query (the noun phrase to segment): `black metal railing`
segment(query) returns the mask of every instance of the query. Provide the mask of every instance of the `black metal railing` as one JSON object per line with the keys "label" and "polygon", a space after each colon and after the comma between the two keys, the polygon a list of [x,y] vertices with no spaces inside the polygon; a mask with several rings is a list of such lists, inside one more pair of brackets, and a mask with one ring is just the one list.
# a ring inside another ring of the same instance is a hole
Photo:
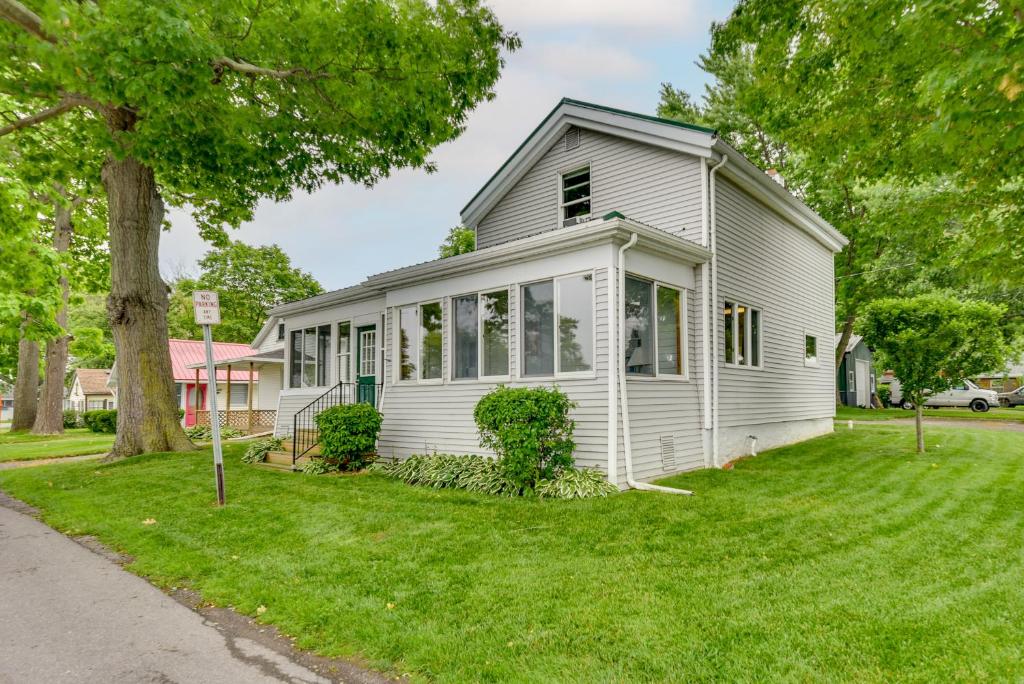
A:
{"label": "black metal railing", "polygon": [[316,421],[317,415],[333,406],[356,403],[368,403],[376,407],[382,388],[382,384],[374,384],[339,382],[296,413],[293,417],[292,446],[292,461],[294,466],[298,459],[307,453],[319,443],[319,431]]}

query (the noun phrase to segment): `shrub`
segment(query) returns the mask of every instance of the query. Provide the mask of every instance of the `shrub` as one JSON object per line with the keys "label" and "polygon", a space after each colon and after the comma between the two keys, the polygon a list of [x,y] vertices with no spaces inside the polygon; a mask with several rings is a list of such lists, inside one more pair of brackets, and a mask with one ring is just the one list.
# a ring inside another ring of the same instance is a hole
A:
{"label": "shrub", "polygon": [[543,498],[566,499],[579,499],[606,496],[618,492],[617,487],[609,482],[600,471],[592,469],[580,469],[568,468],[560,471],[555,478],[542,480],[537,483],[536,492],[539,497]]}
{"label": "shrub", "polygon": [[317,475],[339,471],[339,463],[326,460],[322,458],[312,458],[298,467],[305,473],[312,475]]}
{"label": "shrub", "polygon": [[[190,440],[197,441],[207,441],[212,440],[212,427],[208,425],[196,425],[184,429],[186,435]],[[242,436],[244,434],[237,429],[225,426],[220,428],[220,435],[222,439],[230,439]]]}
{"label": "shrub", "polygon": [[112,434],[116,433],[117,417],[117,410],[95,410],[87,411],[82,414],[82,420],[85,426],[93,432]]}
{"label": "shrub", "polygon": [[267,456],[268,452],[282,449],[282,439],[278,438],[270,438],[256,441],[249,445],[242,457],[242,461],[246,463],[260,463],[265,461]]}
{"label": "shrub", "polygon": [[359,470],[373,462],[376,457],[374,450],[382,421],[382,416],[372,405],[364,403],[337,405],[315,416],[319,433],[320,459],[337,465],[339,470],[348,471]]}
{"label": "shrub", "polygon": [[79,414],[74,410],[63,410],[63,427],[67,429],[79,427]]}
{"label": "shrub", "polygon": [[575,424],[568,413],[575,405],[559,388],[509,388],[500,386],[480,399],[475,408],[474,417],[480,432],[482,445],[493,450],[500,457],[499,464],[505,476],[521,489],[533,489],[539,480],[552,479],[560,469],[572,467],[575,447],[573,436]]}
{"label": "shrub", "polygon": [[877,395],[883,407],[889,407],[891,403],[891,391],[890,387],[884,385],[877,388]]}
{"label": "shrub", "polygon": [[[414,455],[404,461],[377,465],[374,470],[412,485],[426,486],[439,489],[443,488],[460,489],[500,496],[519,496],[525,491],[506,477],[499,461],[478,456],[461,456],[441,454],[428,455]],[[563,468],[553,478],[538,481],[535,491],[541,498],[568,499],[579,499],[608,495],[617,492],[617,488],[608,482],[599,471]]]}

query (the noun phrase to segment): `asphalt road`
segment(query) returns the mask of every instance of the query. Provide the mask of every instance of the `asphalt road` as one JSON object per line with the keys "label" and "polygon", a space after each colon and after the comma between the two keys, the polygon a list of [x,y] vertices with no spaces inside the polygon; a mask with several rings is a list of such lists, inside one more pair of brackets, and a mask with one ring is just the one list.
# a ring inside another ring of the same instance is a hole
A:
{"label": "asphalt road", "polygon": [[283,654],[199,614],[114,563],[26,515],[0,504],[0,684],[80,682],[227,683],[330,682],[339,678],[325,678]]}

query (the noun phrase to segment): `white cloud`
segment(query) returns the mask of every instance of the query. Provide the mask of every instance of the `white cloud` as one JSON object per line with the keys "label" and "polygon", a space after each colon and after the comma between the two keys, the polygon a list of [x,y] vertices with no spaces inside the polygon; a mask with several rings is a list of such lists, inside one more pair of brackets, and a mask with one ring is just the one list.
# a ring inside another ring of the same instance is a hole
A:
{"label": "white cloud", "polygon": [[680,33],[690,29],[698,12],[698,5],[703,4],[693,0],[490,0],[489,5],[505,26],[511,30],[518,31],[531,28],[592,27],[663,33]]}
{"label": "white cloud", "polygon": [[571,80],[584,79],[617,79],[644,78],[652,72],[652,65],[626,50],[604,41],[585,39],[563,43],[555,42],[547,42],[531,45],[527,44],[521,57],[524,61],[535,66],[538,74],[555,75]]}

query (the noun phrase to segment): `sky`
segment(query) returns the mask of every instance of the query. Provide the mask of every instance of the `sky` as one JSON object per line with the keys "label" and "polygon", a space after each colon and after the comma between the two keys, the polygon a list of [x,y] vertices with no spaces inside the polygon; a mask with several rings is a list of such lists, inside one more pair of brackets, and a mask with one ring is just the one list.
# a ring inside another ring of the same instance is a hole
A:
{"label": "sky", "polygon": [[[654,115],[661,82],[668,82],[698,96],[709,79],[695,63],[708,46],[710,22],[727,18],[734,0],[489,0],[489,4],[507,29],[519,33],[524,47],[507,57],[507,65],[495,89],[496,97],[471,113],[462,136],[437,148],[430,157],[439,167],[434,174],[404,168],[371,188],[354,185],[328,186],[312,194],[297,193],[289,203],[261,202],[253,220],[231,231],[231,238],[255,245],[279,244],[295,265],[315,276],[328,291],[358,283],[370,275],[436,258],[438,248],[467,202],[563,96]],[[170,210],[171,230],[161,235],[160,269],[166,278],[198,274],[197,262],[208,249],[185,210]]]}

